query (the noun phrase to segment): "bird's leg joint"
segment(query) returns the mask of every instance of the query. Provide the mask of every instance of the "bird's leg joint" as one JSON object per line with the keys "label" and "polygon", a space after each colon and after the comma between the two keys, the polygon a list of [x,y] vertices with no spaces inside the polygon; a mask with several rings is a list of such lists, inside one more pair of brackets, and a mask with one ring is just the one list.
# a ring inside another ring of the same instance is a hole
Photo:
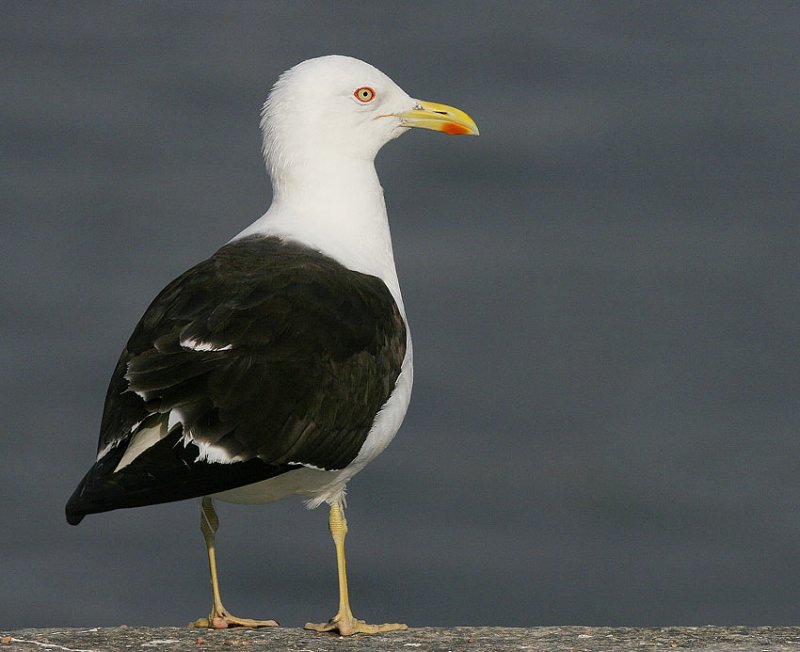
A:
{"label": "bird's leg joint", "polygon": [[213,540],[219,526],[219,519],[214,508],[212,499],[207,496],[202,498],[201,509],[201,519],[200,528],[206,541]]}
{"label": "bird's leg joint", "polygon": [[343,540],[348,531],[346,518],[345,518],[343,510],[340,504],[336,503],[331,506],[329,517],[329,529],[334,540]]}

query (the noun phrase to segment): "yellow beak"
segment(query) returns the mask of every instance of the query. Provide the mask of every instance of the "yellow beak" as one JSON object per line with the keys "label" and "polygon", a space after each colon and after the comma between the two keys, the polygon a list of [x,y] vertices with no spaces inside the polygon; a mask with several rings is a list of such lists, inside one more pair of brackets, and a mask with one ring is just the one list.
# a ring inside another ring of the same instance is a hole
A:
{"label": "yellow beak", "polygon": [[429,129],[439,131],[451,135],[479,135],[478,127],[469,115],[457,108],[437,103],[417,100],[417,106],[412,109],[397,114],[403,126]]}

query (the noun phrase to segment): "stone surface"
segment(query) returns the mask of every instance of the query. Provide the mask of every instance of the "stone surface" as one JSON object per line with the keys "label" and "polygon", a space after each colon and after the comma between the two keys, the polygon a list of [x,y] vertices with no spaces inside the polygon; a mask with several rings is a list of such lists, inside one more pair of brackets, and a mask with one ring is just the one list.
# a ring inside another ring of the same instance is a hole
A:
{"label": "stone surface", "polygon": [[592,652],[630,650],[701,650],[728,651],[751,650],[800,650],[800,627],[699,627],[641,628],[553,627],[519,628],[489,627],[417,628],[385,635],[344,637],[317,634],[294,628],[212,631],[183,628],[150,628],[121,626],[112,628],[70,629],[41,628],[16,630],[0,630],[0,652],[39,650],[82,652],[122,652],[156,650],[163,652],[200,652],[204,650],[228,650],[235,651],[278,650],[290,652],[329,652],[347,650],[393,652],[445,652],[449,651],[496,652],[523,650],[534,652]]}

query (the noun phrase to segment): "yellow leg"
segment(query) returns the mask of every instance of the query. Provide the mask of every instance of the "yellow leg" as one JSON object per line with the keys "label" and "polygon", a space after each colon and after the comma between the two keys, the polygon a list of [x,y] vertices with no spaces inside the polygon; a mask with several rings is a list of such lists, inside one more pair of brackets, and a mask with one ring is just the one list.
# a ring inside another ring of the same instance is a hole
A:
{"label": "yellow leg", "polygon": [[329,526],[336,550],[337,565],[339,584],[339,608],[337,613],[328,623],[307,623],[304,628],[320,632],[337,631],[342,637],[358,633],[371,634],[407,629],[407,625],[394,623],[375,625],[371,625],[355,618],[350,609],[347,583],[345,553],[344,543],[348,528],[341,503],[332,504],[329,517]]}
{"label": "yellow leg", "polygon": [[264,627],[274,627],[279,625],[275,620],[256,620],[236,617],[230,614],[223,606],[220,595],[216,565],[215,542],[215,535],[219,525],[219,520],[210,497],[203,497],[201,507],[201,530],[203,534],[207,549],[212,590],[212,607],[208,618],[201,618],[191,624],[192,627],[222,629],[230,627],[247,627],[251,628]]}

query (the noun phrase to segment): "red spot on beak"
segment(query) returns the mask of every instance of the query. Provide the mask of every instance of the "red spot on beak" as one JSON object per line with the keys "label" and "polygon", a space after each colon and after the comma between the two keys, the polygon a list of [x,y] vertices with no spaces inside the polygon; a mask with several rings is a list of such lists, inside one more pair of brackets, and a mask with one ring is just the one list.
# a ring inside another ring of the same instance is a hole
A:
{"label": "red spot on beak", "polygon": [[449,135],[463,135],[469,133],[469,129],[459,124],[454,123],[450,122],[447,122],[442,125],[441,131]]}

